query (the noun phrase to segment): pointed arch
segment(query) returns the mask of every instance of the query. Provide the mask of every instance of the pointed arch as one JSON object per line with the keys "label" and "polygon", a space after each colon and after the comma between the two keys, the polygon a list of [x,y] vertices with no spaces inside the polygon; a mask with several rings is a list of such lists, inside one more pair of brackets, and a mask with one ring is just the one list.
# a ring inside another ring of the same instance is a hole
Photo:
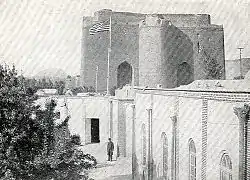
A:
{"label": "pointed arch", "polygon": [[189,143],[189,180],[196,180],[196,149],[195,144],[192,138],[191,140],[190,138]]}
{"label": "pointed arch", "polygon": [[221,158],[220,165],[220,180],[232,180],[232,163],[231,159],[227,153],[224,153]]}
{"label": "pointed arch", "polygon": [[120,88],[121,88],[127,84],[131,84],[132,82],[132,66],[126,61],[123,62],[118,66],[117,71],[117,87]]}

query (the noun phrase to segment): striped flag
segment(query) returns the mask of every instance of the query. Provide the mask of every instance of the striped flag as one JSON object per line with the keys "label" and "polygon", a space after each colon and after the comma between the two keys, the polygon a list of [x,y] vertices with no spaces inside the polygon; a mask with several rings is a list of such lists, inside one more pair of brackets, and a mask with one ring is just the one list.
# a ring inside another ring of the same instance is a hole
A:
{"label": "striped flag", "polygon": [[90,35],[94,35],[94,34],[99,32],[110,31],[110,24],[109,19],[108,21],[102,22],[97,23],[95,24],[89,29]]}

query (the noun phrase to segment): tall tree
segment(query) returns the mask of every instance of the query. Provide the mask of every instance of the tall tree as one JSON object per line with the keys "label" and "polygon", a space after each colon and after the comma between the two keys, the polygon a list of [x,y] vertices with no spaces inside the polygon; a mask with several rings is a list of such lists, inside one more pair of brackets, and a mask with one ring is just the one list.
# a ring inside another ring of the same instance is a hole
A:
{"label": "tall tree", "polygon": [[38,123],[32,116],[38,108],[32,103],[37,99],[31,94],[27,94],[24,86],[23,77],[18,78],[15,68],[9,69],[8,67],[4,67],[0,66],[0,127],[1,147],[0,152],[1,156],[0,161],[0,177],[9,172],[15,176],[19,177],[23,175],[27,175],[30,168],[31,163],[36,155],[38,155],[41,151],[43,144],[42,142],[38,140],[39,136],[42,132]]}
{"label": "tall tree", "polygon": [[207,77],[205,78],[210,79],[221,79],[222,75],[222,67],[215,58],[211,57],[203,48],[203,50],[205,57],[205,66],[207,73]]}
{"label": "tall tree", "polygon": [[[55,135],[55,128],[60,131],[60,125],[58,128],[55,124],[55,115],[54,110],[57,103],[53,100],[49,101],[46,105],[45,111],[34,103],[38,98],[32,93],[27,93],[28,89],[25,82],[25,78],[21,76],[18,77],[15,68],[10,69],[7,67],[2,67],[0,64],[0,179],[3,180],[38,180],[42,179],[49,180],[54,179],[77,180],[82,178],[81,173],[84,169],[89,168],[96,164],[96,160],[92,156],[84,154],[69,143],[69,146],[64,145],[62,151],[55,150],[56,146]],[[62,125],[64,128],[67,127],[68,116]],[[95,163],[87,163],[92,161]],[[54,152],[60,152],[57,154]]]}

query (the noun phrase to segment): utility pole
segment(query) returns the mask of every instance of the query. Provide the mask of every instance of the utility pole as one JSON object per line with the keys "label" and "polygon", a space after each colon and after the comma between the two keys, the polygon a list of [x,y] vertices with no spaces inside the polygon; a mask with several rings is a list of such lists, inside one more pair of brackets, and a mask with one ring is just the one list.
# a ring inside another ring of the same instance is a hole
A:
{"label": "utility pole", "polygon": [[240,77],[242,77],[243,76],[242,71],[242,50],[245,48],[240,47],[236,49],[239,49],[240,53]]}

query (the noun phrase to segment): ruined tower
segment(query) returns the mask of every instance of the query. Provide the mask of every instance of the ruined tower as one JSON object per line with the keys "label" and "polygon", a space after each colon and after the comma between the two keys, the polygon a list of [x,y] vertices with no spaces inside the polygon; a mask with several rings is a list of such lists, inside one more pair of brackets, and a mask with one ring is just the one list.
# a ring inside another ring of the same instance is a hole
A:
{"label": "ruined tower", "polygon": [[157,87],[155,86],[160,85],[165,88],[172,88],[177,86],[191,83],[194,79],[193,66],[193,44],[187,35],[186,35],[172,24],[171,21],[164,19],[164,17],[159,15],[147,15],[145,19],[140,26],[139,37],[139,80],[139,85],[142,86]]}

